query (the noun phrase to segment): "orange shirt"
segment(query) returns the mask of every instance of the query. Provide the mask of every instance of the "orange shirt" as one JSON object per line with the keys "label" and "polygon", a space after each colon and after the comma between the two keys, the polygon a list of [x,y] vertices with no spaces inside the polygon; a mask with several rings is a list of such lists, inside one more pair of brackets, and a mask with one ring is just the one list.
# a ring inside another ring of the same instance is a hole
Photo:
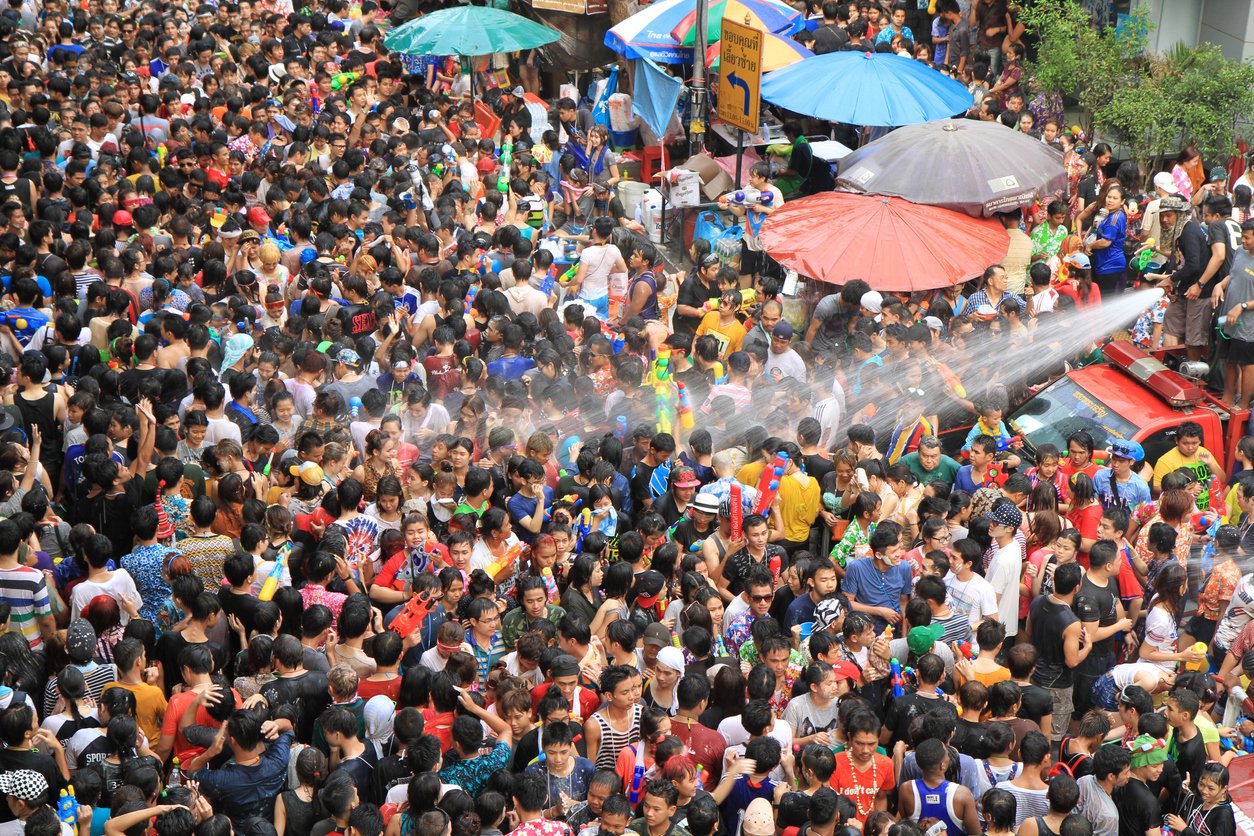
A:
{"label": "orange shirt", "polygon": [[860,823],[864,823],[868,815],[875,810],[875,804],[880,792],[891,792],[895,785],[892,760],[878,752],[873,755],[872,765],[864,771],[859,771],[854,766],[852,756],[847,750],[835,756],[836,766],[830,781],[830,786],[837,792],[851,799],[857,808],[857,818]]}

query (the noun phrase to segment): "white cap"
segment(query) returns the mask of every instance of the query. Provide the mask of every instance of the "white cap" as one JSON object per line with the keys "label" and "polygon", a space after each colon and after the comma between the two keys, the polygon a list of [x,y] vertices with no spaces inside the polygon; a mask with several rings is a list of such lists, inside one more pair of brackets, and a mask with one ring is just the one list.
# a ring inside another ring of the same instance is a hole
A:
{"label": "white cap", "polygon": [[1179,193],[1173,177],[1169,172],[1160,172],[1154,176],[1153,181],[1154,187],[1170,195],[1175,195]]}
{"label": "white cap", "polygon": [[881,310],[883,301],[883,297],[881,293],[875,290],[871,290],[863,294],[859,301],[860,306],[875,314],[879,314]]}

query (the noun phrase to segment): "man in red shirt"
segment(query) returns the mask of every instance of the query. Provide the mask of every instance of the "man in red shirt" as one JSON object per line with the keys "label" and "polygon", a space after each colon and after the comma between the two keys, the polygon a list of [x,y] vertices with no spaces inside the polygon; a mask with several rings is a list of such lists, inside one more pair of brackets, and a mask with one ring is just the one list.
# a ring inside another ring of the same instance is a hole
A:
{"label": "man in red shirt", "polygon": [[727,741],[722,735],[699,722],[700,715],[707,707],[711,688],[708,677],[702,675],[685,675],[676,686],[677,714],[672,718],[671,735],[680,739],[691,753],[694,760],[708,771],[707,786],[716,786],[721,777],[721,772]]}

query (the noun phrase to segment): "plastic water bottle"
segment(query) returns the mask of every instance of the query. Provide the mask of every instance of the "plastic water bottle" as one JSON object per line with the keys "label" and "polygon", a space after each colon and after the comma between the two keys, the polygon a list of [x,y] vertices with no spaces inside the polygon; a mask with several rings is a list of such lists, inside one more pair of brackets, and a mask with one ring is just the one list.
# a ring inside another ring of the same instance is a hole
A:
{"label": "plastic water bottle", "polygon": [[167,787],[181,786],[184,782],[181,771],[179,758],[175,757],[173,760],[169,776],[167,782]]}

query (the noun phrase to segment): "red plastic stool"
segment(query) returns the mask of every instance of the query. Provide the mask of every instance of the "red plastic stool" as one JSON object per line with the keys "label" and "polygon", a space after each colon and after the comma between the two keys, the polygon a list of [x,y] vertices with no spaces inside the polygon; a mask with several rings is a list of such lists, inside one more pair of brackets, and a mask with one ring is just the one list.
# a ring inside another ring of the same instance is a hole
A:
{"label": "red plastic stool", "polygon": [[651,184],[654,175],[670,168],[669,155],[664,146],[649,146],[641,150],[641,181],[647,184]]}

